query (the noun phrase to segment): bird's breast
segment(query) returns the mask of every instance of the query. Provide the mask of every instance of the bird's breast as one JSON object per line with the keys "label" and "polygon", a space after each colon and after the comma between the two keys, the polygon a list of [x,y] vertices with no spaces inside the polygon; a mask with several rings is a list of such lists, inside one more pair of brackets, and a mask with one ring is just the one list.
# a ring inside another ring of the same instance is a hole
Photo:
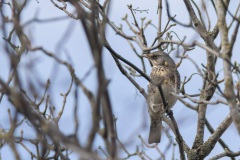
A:
{"label": "bird's breast", "polygon": [[150,75],[150,78],[154,78],[152,79],[157,78],[161,78],[166,79],[170,78],[171,72],[172,71],[168,68],[164,67],[157,67],[156,69],[154,66]]}

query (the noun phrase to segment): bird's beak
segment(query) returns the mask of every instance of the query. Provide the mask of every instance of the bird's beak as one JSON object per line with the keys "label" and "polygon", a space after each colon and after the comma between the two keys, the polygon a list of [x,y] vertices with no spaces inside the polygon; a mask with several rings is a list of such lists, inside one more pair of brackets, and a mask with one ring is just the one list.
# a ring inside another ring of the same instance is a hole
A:
{"label": "bird's beak", "polygon": [[148,54],[142,54],[142,57],[146,58],[150,58],[148,56]]}

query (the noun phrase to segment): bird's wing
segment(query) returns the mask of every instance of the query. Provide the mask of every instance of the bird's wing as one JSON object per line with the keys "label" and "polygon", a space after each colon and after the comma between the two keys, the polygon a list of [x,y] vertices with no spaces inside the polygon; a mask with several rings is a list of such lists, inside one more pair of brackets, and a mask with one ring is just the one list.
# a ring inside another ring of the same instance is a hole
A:
{"label": "bird's wing", "polygon": [[148,104],[150,111],[155,112],[153,113],[162,112],[163,108],[162,110],[162,106],[163,104],[162,99],[159,92],[158,87],[154,86],[153,84],[149,83],[148,88]]}
{"label": "bird's wing", "polygon": [[175,81],[176,84],[177,82],[177,85],[175,85],[175,92],[178,93],[179,93],[181,82],[180,78],[180,74],[179,74],[178,70],[175,70],[175,75],[174,73],[175,77],[174,75],[175,79],[174,77]]}

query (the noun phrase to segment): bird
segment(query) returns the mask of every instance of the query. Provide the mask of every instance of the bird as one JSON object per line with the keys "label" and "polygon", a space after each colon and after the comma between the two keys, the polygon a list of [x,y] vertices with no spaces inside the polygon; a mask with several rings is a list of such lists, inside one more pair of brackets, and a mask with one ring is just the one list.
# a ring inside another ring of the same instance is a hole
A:
{"label": "bird", "polygon": [[150,81],[148,85],[148,92],[147,96],[148,110],[150,118],[150,131],[148,141],[149,144],[156,143],[160,143],[161,138],[162,120],[163,116],[165,112],[162,98],[160,94],[158,86],[161,85],[165,101],[167,104],[167,109],[171,109],[175,104],[178,98],[169,93],[172,92],[179,94],[180,90],[180,75],[176,67],[176,65],[172,58],[166,53],[162,51],[159,50],[151,53],[147,53],[142,55],[144,57],[148,59],[152,65],[152,70],[150,74]]}

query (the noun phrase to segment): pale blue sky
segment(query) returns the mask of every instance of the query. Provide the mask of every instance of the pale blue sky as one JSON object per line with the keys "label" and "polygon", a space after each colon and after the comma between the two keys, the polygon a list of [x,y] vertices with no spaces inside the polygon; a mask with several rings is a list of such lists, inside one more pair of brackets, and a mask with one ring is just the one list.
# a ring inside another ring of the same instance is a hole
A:
{"label": "pale blue sky", "polygon": [[[149,129],[149,119],[146,107],[146,101],[125,76],[120,73],[116,65],[108,51],[104,50],[104,65],[107,77],[111,80],[109,86],[109,90],[113,107],[114,115],[118,118],[117,123],[118,135],[121,141],[126,144],[127,148],[130,152],[134,152],[136,146],[141,144],[138,138],[138,133],[147,141]],[[42,46],[49,51],[57,54],[61,59],[69,61],[70,57],[78,77],[82,78],[93,64],[92,58],[81,25],[78,21],[69,18],[65,20],[48,23],[34,23],[25,28],[25,32],[31,37],[32,46]],[[53,69],[54,61],[40,52],[34,52],[23,56],[20,63],[19,68],[23,81],[27,84],[29,80],[46,82],[49,77],[51,80],[50,92],[53,96],[53,103],[58,111],[61,107],[63,99],[59,94],[66,92],[71,81],[69,73],[65,67],[61,67],[58,69]],[[133,22],[132,18],[128,9],[127,5],[132,4],[133,8],[145,9],[149,9],[148,13],[136,13],[137,19],[144,17],[151,20],[157,26],[157,0],[151,0],[147,1],[139,0],[122,0],[111,2],[110,19],[117,25],[123,24],[124,31],[132,35],[128,27],[121,19],[127,12],[130,22]],[[187,144],[191,147],[196,133],[196,129],[197,113],[187,108],[178,101],[173,109],[174,115],[179,125],[180,132]],[[38,19],[44,19],[65,16],[64,12],[56,8],[51,2],[39,0],[39,3],[32,0],[22,14],[23,23],[32,18],[38,13]],[[110,28],[107,29],[108,40],[115,51],[136,65],[140,67],[141,63],[136,57],[126,40],[119,36]],[[84,94],[80,91],[79,106],[80,133],[79,138],[84,145],[90,128],[91,114],[90,106]],[[71,92],[66,105],[65,111],[60,121],[60,129],[66,134],[71,134],[74,130],[73,107],[73,92]],[[230,112],[227,106],[218,105],[216,106],[209,106],[207,112],[207,117],[215,129],[226,116]],[[229,129],[224,133],[223,138],[233,151],[239,150],[240,146],[240,138],[235,128],[232,124]],[[177,15],[177,19],[183,22],[188,22],[188,18],[186,10],[182,1],[169,1],[172,15]],[[201,40],[192,29],[177,26],[171,29],[176,32],[181,39],[185,36],[187,37],[187,42],[192,42],[192,40]],[[6,97],[0,105],[0,128],[9,128],[7,110],[10,106]],[[200,76],[194,76],[185,89],[188,94],[193,94],[198,93],[201,88],[202,80]],[[193,64],[185,59],[179,69],[182,81],[185,76],[189,77],[193,73],[197,71]],[[194,59],[198,65],[206,63],[206,54],[204,50],[198,48],[187,53],[190,57]],[[1,53],[0,65],[4,67],[0,67],[0,77],[6,79],[9,71],[8,61],[5,54]],[[94,70],[84,82],[87,87],[94,92],[96,91],[95,76]],[[150,26],[145,33],[149,44],[151,44],[156,35],[156,31]],[[11,158],[7,147],[3,147],[0,151],[2,159]],[[136,77],[135,79],[143,88],[147,88],[147,81],[143,78]],[[209,158],[223,151],[223,149],[217,144],[215,149],[210,153]],[[159,146],[163,151],[168,141],[164,133],[161,142]],[[153,159],[159,157],[155,150],[146,149],[146,151]],[[164,28],[167,21],[166,10],[165,5],[163,5],[163,23],[162,28]],[[103,145],[102,141],[98,136],[94,146],[97,149],[99,145]],[[217,64],[216,71],[220,71],[223,68],[221,59]],[[26,135],[33,135],[26,132],[32,128],[24,124],[23,128]],[[235,10],[237,2],[233,1],[229,6]],[[176,52],[170,54],[177,63],[180,60],[175,57]],[[55,48],[61,38],[62,41],[60,48]],[[147,72],[149,75],[151,68],[147,62]],[[29,158],[29,155],[23,152],[22,158]],[[210,135],[206,128],[205,141]],[[166,160],[171,157],[171,149],[167,154]],[[26,65],[34,62],[34,67],[30,68]],[[31,77],[31,73],[37,73],[37,78]],[[63,36],[68,28],[69,37]],[[178,148],[176,148],[175,154],[178,159]],[[215,24],[217,19],[213,19],[212,28]],[[209,15],[215,15],[212,8]],[[38,87],[39,91],[43,92],[43,87]],[[232,58],[237,58],[236,52]],[[1,47],[4,40],[0,40]],[[206,1],[210,7],[210,1]],[[238,45],[235,51],[240,49]],[[223,76],[221,71],[219,76]],[[20,146],[19,150],[24,150]],[[176,35],[173,39],[177,40]],[[136,160],[136,157],[131,158]],[[119,157],[126,157],[122,155]]]}

